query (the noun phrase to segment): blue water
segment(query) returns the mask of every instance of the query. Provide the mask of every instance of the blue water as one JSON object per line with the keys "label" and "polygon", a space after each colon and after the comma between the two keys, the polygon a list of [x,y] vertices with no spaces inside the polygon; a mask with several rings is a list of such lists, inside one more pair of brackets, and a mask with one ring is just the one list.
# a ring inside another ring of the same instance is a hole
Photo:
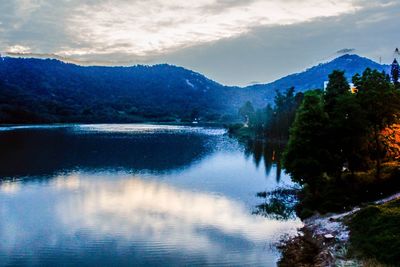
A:
{"label": "blue water", "polygon": [[18,126],[0,127],[0,266],[14,265],[43,266],[244,266],[275,266],[279,255],[273,246],[283,234],[294,232],[301,224],[297,219],[281,221],[253,215],[254,207],[261,202],[255,197],[256,193],[291,184],[288,175],[282,174],[279,178],[276,165],[261,164],[235,140],[228,137],[224,129],[179,126],[106,124],[100,125]]}

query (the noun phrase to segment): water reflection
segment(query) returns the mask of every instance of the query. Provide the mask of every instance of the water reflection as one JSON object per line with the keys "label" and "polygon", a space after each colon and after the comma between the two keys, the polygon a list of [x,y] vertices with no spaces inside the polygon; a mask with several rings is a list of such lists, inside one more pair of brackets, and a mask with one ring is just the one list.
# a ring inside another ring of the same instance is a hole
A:
{"label": "water reflection", "polygon": [[39,175],[53,175],[58,172],[84,168],[89,169],[97,168],[108,169],[124,168],[134,171],[150,171],[161,172],[186,167],[210,153],[215,148],[213,143],[224,134],[224,130],[218,129],[210,129],[175,126],[126,125],[81,125],[77,126],[38,127],[28,128],[9,127],[0,132],[0,177],[11,177]]}
{"label": "water reflection", "polygon": [[257,205],[255,211],[252,213],[259,215],[279,220],[288,220],[296,218],[296,205],[298,202],[297,200],[298,188],[291,187],[293,188],[281,188],[268,192],[261,192],[257,193],[258,197],[265,200],[262,204]]}
{"label": "water reflection", "polygon": [[265,147],[254,144],[245,149],[234,140],[224,135],[225,130],[175,126],[123,125],[65,125],[67,126],[0,129],[0,179],[0,195],[0,265],[15,265],[54,266],[66,264],[84,266],[107,266],[114,265],[133,266],[202,266],[207,265],[224,266],[274,266],[278,255],[270,246],[284,233],[293,232],[300,223],[295,217],[285,221],[251,215],[252,211],[259,201],[254,195],[261,190],[273,190],[283,183],[289,183],[289,177],[284,174],[276,180],[276,173],[281,172],[272,151]]}
{"label": "water reflection", "polygon": [[252,156],[255,164],[258,168],[262,160],[263,161],[267,177],[269,176],[271,171],[275,166],[275,174],[277,181],[280,181],[282,175],[281,156],[284,149],[284,144],[280,143],[272,142],[267,142],[260,140],[249,140],[244,142],[245,148],[245,152],[247,156]]}
{"label": "water reflection", "polygon": [[[241,202],[219,195],[202,192],[195,192],[177,188],[153,179],[147,181],[127,173],[76,173],[55,177],[44,186],[33,184],[28,188],[21,188],[17,191],[10,190],[9,183],[3,183],[0,187],[0,200],[8,207],[1,212],[2,217],[0,231],[0,257],[3,263],[12,264],[9,260],[16,260],[9,255],[24,255],[18,259],[39,265],[57,263],[63,257],[74,257],[72,264],[91,264],[109,260],[110,253],[102,254],[99,247],[118,250],[114,253],[124,253],[125,259],[116,258],[114,262],[129,260],[138,264],[143,264],[147,261],[157,265],[182,265],[184,257],[191,257],[192,264],[259,265],[263,262],[268,266],[274,266],[277,257],[276,253],[268,249],[271,244],[276,241],[281,233],[290,232],[298,225],[298,221],[287,223],[274,220],[268,221],[260,217],[251,215],[247,207]],[[23,206],[29,198],[29,207],[39,207],[33,213]],[[61,253],[68,246],[68,256]],[[89,253],[82,255],[82,249]],[[142,253],[143,258],[135,254]],[[26,253],[27,247],[31,253]],[[150,254],[152,259],[146,259]],[[166,254],[169,258],[163,259]]]}

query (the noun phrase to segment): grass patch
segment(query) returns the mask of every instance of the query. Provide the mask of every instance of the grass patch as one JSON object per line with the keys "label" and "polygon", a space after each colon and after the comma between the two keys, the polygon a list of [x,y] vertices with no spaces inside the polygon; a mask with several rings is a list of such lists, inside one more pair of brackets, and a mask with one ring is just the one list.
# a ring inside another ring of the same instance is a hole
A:
{"label": "grass patch", "polygon": [[351,253],[357,256],[368,258],[374,258],[383,263],[388,264],[396,265],[400,263],[400,200],[396,200],[383,205],[372,205],[363,209],[354,216],[349,222],[350,232]]}

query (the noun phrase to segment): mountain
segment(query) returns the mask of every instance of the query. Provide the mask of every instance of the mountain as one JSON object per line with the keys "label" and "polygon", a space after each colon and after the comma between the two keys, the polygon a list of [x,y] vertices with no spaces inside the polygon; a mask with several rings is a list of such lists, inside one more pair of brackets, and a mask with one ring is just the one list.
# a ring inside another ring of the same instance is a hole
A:
{"label": "mountain", "polygon": [[276,90],[284,90],[295,85],[297,92],[322,87],[328,76],[335,69],[345,70],[348,78],[368,67],[386,71],[389,67],[355,55],[345,55],[334,60],[311,68],[301,73],[290,75],[269,84],[248,86],[244,88],[224,86],[198,73],[179,67],[165,64],[152,66],[114,67],[88,67],[65,63],[54,59],[11,58],[7,57],[0,59],[0,123],[75,122],[128,122],[151,121],[170,121],[178,119],[189,121],[198,118],[208,121],[217,121],[235,116],[239,107],[247,101],[252,101],[256,107],[262,107],[273,101]]}
{"label": "mountain", "polygon": [[21,122],[68,122],[72,121],[81,122],[119,122],[153,120],[171,120],[178,118],[190,120],[200,115],[210,120],[226,113],[232,113],[237,107],[233,98],[235,94],[230,92],[239,90],[239,88],[227,87],[210,80],[202,75],[183,68],[169,65],[142,66],[126,67],[86,67],[65,63],[52,59],[34,59],[12,58],[7,57],[0,60],[0,122],[4,123]]}
{"label": "mountain", "polygon": [[263,93],[269,95],[272,91],[285,89],[294,86],[297,91],[304,91],[312,89],[323,88],[324,82],[328,80],[328,75],[335,70],[343,70],[350,83],[352,77],[357,73],[361,74],[366,68],[376,69],[380,71],[386,71],[388,74],[391,66],[387,65],[382,65],[371,60],[370,59],[353,54],[346,54],[329,62],[317,65],[302,72],[287,76],[268,84],[258,84],[247,87],[248,89],[259,90],[265,92]]}

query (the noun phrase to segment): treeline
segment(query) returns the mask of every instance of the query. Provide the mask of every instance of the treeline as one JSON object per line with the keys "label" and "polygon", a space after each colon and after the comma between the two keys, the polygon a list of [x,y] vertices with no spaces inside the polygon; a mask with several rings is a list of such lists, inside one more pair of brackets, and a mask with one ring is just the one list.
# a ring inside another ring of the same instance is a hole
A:
{"label": "treeline", "polygon": [[[183,68],[167,65],[120,67],[86,67],[68,64],[55,60],[12,58],[0,58],[0,123],[37,123],[70,122],[93,122],[97,123],[110,122],[169,121],[180,121],[187,122],[195,120],[217,122],[231,120],[238,117],[235,113],[242,103],[250,98],[241,99],[239,92],[245,91],[239,88],[227,87],[221,85],[208,79],[202,75]],[[241,102],[235,106],[236,100]]]}
{"label": "treeline", "polygon": [[326,90],[312,90],[305,93],[295,93],[294,88],[290,88],[283,93],[277,92],[274,101],[274,106],[269,105],[262,109],[255,109],[250,101],[246,103],[238,110],[244,123],[230,126],[229,131],[252,147],[257,143],[262,142],[263,146],[257,145],[253,156],[258,163],[265,147],[273,147],[271,155],[266,155],[266,161],[282,166],[295,182],[304,186],[300,194],[300,203],[297,214],[301,217],[311,216],[315,211],[323,212],[342,211],[365,201],[369,201],[400,190],[400,123],[400,92],[399,83],[391,81],[390,76],[382,72],[367,68],[361,75],[357,74],[352,79],[356,89],[352,91],[343,71],[333,71],[329,76],[329,80]]}
{"label": "treeline", "polygon": [[[282,166],[295,182],[303,186],[298,191],[264,192],[257,195],[266,199],[264,203],[256,207],[256,213],[283,219],[291,215],[293,207],[300,218],[308,218],[316,213],[341,212],[349,210],[356,206],[400,192],[400,85],[397,81],[399,77],[392,74],[392,82],[388,74],[367,68],[361,75],[357,74],[352,78],[355,87],[351,88],[343,71],[333,71],[329,76],[329,80],[326,90],[312,90],[302,94],[295,94],[293,88],[288,89],[285,93],[276,95],[274,107],[268,106],[264,109],[255,110],[249,101],[238,111],[246,123],[230,127],[231,131],[240,137],[244,137],[256,163],[258,165],[264,155],[266,171],[271,163],[276,164],[278,171]],[[394,264],[399,262],[398,244],[399,201],[385,205],[380,211],[376,206],[362,210],[349,220],[351,231],[351,250],[368,257],[373,256],[385,263]],[[312,263],[315,251],[311,251],[306,255]],[[299,201],[294,205],[289,200],[295,195]],[[314,244],[305,239],[307,243]]]}
{"label": "treeline", "polygon": [[343,71],[334,71],[329,77],[329,83],[325,91],[317,90],[307,92],[298,110],[293,124],[291,128],[289,141],[283,156],[283,165],[294,181],[304,185],[304,198],[308,199],[309,208],[325,211],[342,206],[341,208],[367,198],[373,198],[400,188],[399,179],[394,180],[399,174],[398,168],[399,164],[398,157],[400,153],[399,144],[399,132],[395,130],[400,117],[400,91],[391,81],[389,76],[376,70],[366,69],[362,75],[354,75],[353,82],[358,91],[352,93]]}
{"label": "treeline", "polygon": [[129,96],[107,96],[102,93],[70,92],[60,90],[55,93],[37,93],[33,91],[0,81],[0,124],[51,123],[119,123],[150,122],[181,122],[183,123],[196,121],[207,122],[223,122],[236,119],[236,117],[227,112],[219,110],[215,108],[203,106],[197,103],[187,103],[186,100],[175,99],[171,100],[174,96],[159,101],[156,94],[153,98]]}
{"label": "treeline", "polygon": [[239,114],[245,122],[245,126],[243,128],[241,124],[231,126],[230,128],[231,132],[237,132],[241,129],[242,133],[246,133],[260,139],[267,139],[270,141],[280,142],[284,143],[288,140],[289,134],[289,129],[294,120],[296,111],[303,99],[303,92],[295,93],[295,88],[291,87],[284,92],[277,91],[274,100],[274,106],[268,104],[264,109],[255,109],[250,101],[246,102],[239,110]]}

